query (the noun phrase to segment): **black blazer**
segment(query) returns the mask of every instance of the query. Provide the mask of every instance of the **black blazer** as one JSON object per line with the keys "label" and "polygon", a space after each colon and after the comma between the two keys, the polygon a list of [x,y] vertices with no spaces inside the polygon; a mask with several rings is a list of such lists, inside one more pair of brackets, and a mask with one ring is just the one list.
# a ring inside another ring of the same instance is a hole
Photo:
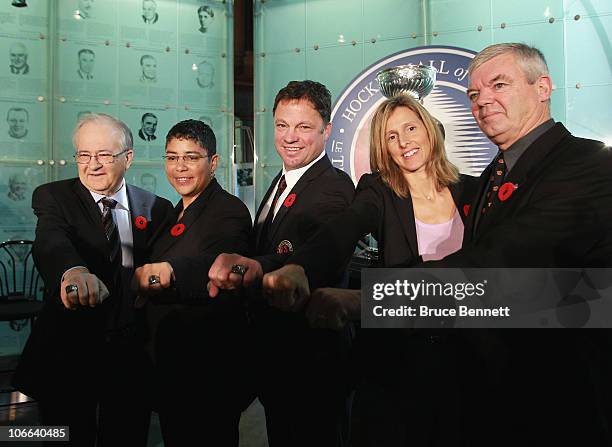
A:
{"label": "black blazer", "polygon": [[[288,262],[302,265],[309,275],[323,276],[331,274],[344,266],[352,255],[358,240],[370,232],[378,240],[379,259],[378,264],[382,267],[391,267],[400,265],[408,267],[423,262],[418,251],[416,229],[411,197],[403,198],[398,196],[384,183],[379,174],[364,174],[359,181],[355,197],[350,207],[343,213],[332,220],[301,250],[295,253]],[[450,190],[456,206],[465,225],[467,206],[472,199],[477,181],[475,177],[460,175],[460,182],[451,186]],[[316,253],[325,253],[317,259]]]}
{"label": "black blazer", "polygon": [[[601,142],[574,137],[560,122],[539,138],[524,152],[508,175],[505,181],[518,186],[507,200],[498,202],[475,224],[477,213],[471,213],[469,225],[473,229],[469,235],[470,242],[461,250],[439,262],[439,266],[458,267],[607,267],[612,266],[612,165],[612,152]],[[475,210],[487,185],[491,170],[491,164],[481,175],[478,190],[471,209]]]}
{"label": "black blazer", "polygon": [[[505,180],[518,186],[507,200],[498,202],[474,225],[477,216],[472,215],[470,241],[458,252],[432,264],[442,267],[608,267],[612,265],[612,152],[600,142],[574,137],[561,123],[557,123],[524,152]],[[612,389],[610,385],[612,341],[607,330],[489,330],[488,340],[498,346],[487,355],[488,363],[497,369],[485,372],[482,389],[488,391],[489,400],[483,404],[482,424],[484,438],[507,434],[497,445],[611,445]],[[481,176],[478,194],[471,206],[475,209],[486,187],[491,169],[490,165]]]}
{"label": "black blazer", "polygon": [[[25,347],[14,381],[16,387],[30,396],[39,397],[48,389],[74,385],[74,371],[94,365],[100,349],[118,311],[127,307],[131,308],[133,303],[123,302],[129,294],[125,293],[109,260],[109,246],[102,223],[100,210],[87,188],[76,178],[51,183],[40,186],[33,192],[32,205],[38,218],[33,249],[34,261],[45,283],[44,306]],[[155,232],[162,227],[172,208],[168,201],[139,188],[127,184],[132,224],[134,267],[142,265],[147,257],[147,247]],[[101,279],[108,288],[111,296],[94,308],[84,308],[74,311],[64,308],[59,294],[61,278],[64,272],[73,266],[84,266]],[[148,221],[144,229],[139,229],[133,221],[141,216]]]}
{"label": "black blazer", "polygon": [[172,265],[176,279],[173,286],[162,295],[149,301],[145,309],[150,331],[149,351],[155,364],[155,377],[158,382],[152,391],[161,412],[176,411],[176,402],[183,402],[176,394],[176,384],[180,382],[182,390],[192,395],[184,399],[205,399],[219,411],[227,406],[239,412],[250,401],[249,386],[244,374],[248,361],[246,342],[247,319],[240,294],[226,290],[212,300],[207,294],[208,271],[219,253],[247,253],[251,226],[251,215],[242,201],[226,192],[214,178],[203,192],[187,207],[178,223],[186,226],[181,235],[173,236],[170,231],[177,223],[177,217],[183,209],[182,201],[176,206],[170,223],[154,240],[150,262],[167,261]]}
{"label": "black blazer", "polygon": [[[167,227],[157,235],[153,243],[149,263],[167,261],[172,265],[176,279],[174,288],[167,293],[160,301],[169,302],[188,302],[192,304],[209,304],[207,291],[208,271],[219,253],[247,253],[251,226],[251,218],[248,210],[242,201],[226,192],[214,178],[204,191],[186,209],[181,220],[177,221],[177,217],[183,209],[182,201],[179,202],[172,213]],[[186,225],[184,230],[179,236],[173,236],[170,231],[177,223]],[[216,304],[224,300],[215,300]]]}
{"label": "black blazer", "polygon": [[[279,210],[268,233],[268,240],[262,244],[263,248],[256,253],[256,259],[260,262],[265,273],[282,267],[293,253],[305,247],[305,243],[320,229],[323,224],[347,209],[354,195],[354,184],[346,173],[333,167],[328,157],[324,156],[309,169],[300,179],[292,189],[288,197],[295,195],[295,200],[291,204],[286,200]],[[314,276],[309,278],[312,285],[317,286],[329,286],[337,282],[342,275],[338,274],[331,277],[326,274],[321,280]],[[263,200],[256,215],[255,222],[257,222],[260,214],[281,175],[280,172],[274,179]],[[313,253],[311,262],[317,262],[317,258],[326,252]],[[252,242],[256,247],[257,232],[255,230]]]}

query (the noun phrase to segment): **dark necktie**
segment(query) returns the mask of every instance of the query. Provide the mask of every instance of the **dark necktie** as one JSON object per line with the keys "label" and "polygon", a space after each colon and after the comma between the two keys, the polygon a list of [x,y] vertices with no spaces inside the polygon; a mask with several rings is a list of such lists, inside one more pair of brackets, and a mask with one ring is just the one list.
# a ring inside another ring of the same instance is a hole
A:
{"label": "dark necktie", "polygon": [[110,250],[110,257],[109,259],[112,265],[121,265],[121,244],[118,227],[113,217],[112,209],[116,208],[117,202],[113,199],[105,197],[101,199],[103,205],[102,218],[105,234],[109,242]]}
{"label": "dark necktie", "polygon": [[274,211],[279,198],[283,193],[287,186],[284,173],[279,180],[277,189],[265,220],[261,228],[258,247],[261,247],[266,241],[269,230],[274,218]]}
{"label": "dark necktie", "polygon": [[482,213],[485,214],[488,210],[496,201],[498,191],[504,180],[507,170],[506,164],[503,156],[503,152],[500,152],[493,165],[489,182],[489,186],[482,209]]}

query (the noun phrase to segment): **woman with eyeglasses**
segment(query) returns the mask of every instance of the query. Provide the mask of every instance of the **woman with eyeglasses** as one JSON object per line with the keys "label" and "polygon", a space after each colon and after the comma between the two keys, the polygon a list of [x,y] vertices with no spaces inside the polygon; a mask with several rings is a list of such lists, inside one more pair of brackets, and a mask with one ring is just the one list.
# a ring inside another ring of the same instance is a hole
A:
{"label": "woman with eyeglasses", "polygon": [[[238,446],[238,424],[241,412],[250,401],[244,376],[246,354],[241,350],[245,343],[246,317],[239,295],[229,294],[212,299],[208,296],[206,274],[215,258],[222,252],[248,252],[248,238],[251,227],[251,218],[247,208],[239,199],[225,191],[214,178],[218,163],[215,137],[211,128],[200,121],[188,120],[177,123],[166,136],[165,170],[169,182],[182,197],[174,210],[175,215],[170,225],[158,234],[151,247],[150,262],[135,271],[134,284],[138,291],[137,305],[146,305],[151,337],[150,345],[155,368],[154,394],[165,444],[175,446],[192,446],[195,439],[203,445]],[[147,221],[136,218],[137,226],[145,227]]]}

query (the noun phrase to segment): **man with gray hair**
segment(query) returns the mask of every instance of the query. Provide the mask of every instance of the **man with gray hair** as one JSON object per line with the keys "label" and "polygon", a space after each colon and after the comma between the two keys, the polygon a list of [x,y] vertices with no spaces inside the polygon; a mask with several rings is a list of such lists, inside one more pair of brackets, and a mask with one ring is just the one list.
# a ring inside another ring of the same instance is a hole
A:
{"label": "man with gray hair", "polygon": [[164,222],[172,207],[168,201],[125,182],[124,178],[133,158],[133,139],[131,131],[124,123],[109,115],[90,113],[78,122],[73,137],[78,177],[46,184],[37,188],[32,195],[32,206],[38,219],[33,250],[34,261],[44,280],[45,288],[44,307],[27,343],[14,378],[15,388],[39,401],[42,425],[70,426],[70,445],[81,446],[146,445],[150,411],[146,386],[150,373],[143,345],[142,314],[134,306],[134,297],[130,291],[130,282],[133,270],[145,262],[145,252],[149,239]]}
{"label": "man with gray hair", "polygon": [[8,181],[8,185],[9,189],[7,195],[8,198],[13,201],[16,202],[25,200],[28,182],[26,176],[22,173],[15,173],[10,176]]}

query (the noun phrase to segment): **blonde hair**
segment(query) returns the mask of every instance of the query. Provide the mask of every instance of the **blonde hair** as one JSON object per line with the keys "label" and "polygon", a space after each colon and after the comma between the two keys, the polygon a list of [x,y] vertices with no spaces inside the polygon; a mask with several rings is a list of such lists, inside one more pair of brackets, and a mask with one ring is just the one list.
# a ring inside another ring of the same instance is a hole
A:
{"label": "blonde hair", "polygon": [[410,195],[410,189],[401,169],[394,161],[387,147],[386,126],[390,116],[398,107],[405,107],[413,111],[423,123],[428,135],[431,149],[430,155],[425,168],[429,176],[433,177],[434,184],[438,190],[458,182],[459,178],[459,170],[447,158],[442,132],[437,121],[430,114],[418,101],[408,95],[402,94],[386,100],[378,107],[372,118],[370,134],[370,164],[373,172],[378,172],[383,180],[398,196],[405,198]]}

